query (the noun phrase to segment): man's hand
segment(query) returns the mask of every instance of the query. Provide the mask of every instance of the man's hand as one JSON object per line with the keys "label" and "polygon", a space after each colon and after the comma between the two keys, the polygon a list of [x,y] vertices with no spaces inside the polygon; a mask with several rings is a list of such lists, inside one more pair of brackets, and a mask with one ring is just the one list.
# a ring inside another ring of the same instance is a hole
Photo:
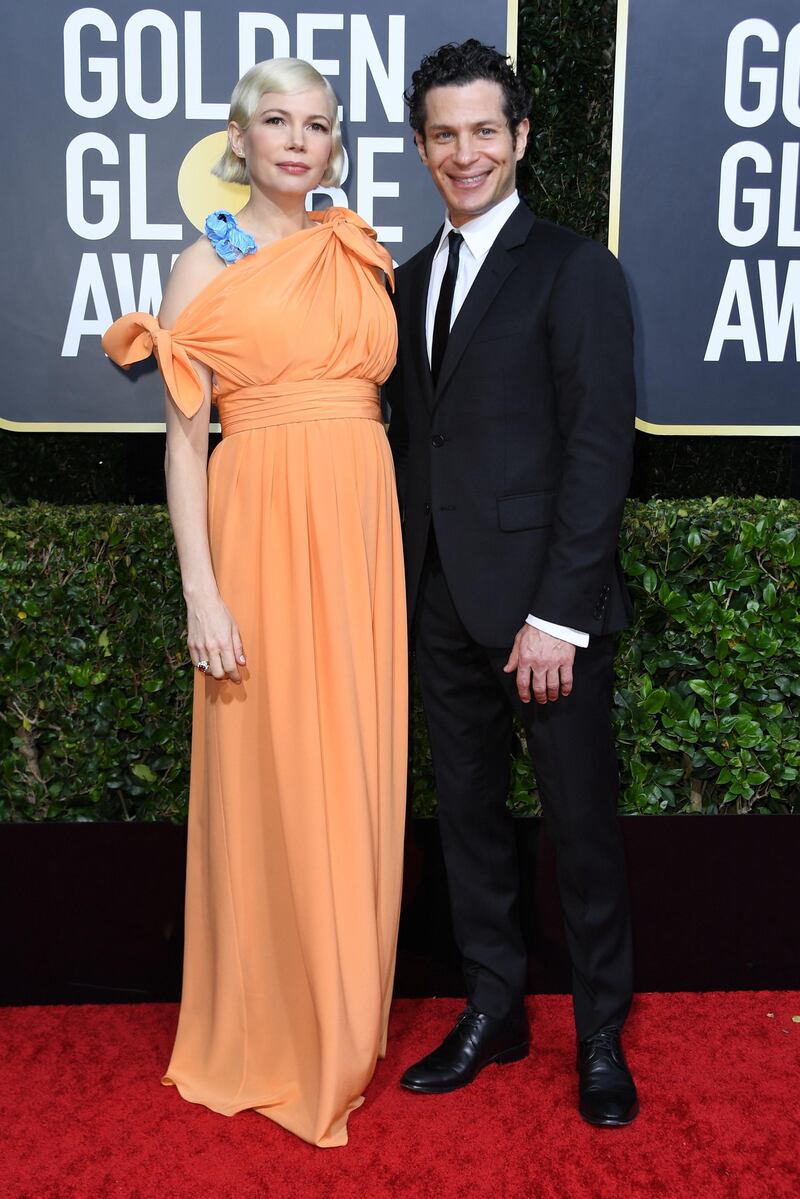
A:
{"label": "man's hand", "polygon": [[518,693],[523,703],[529,703],[531,698],[531,684],[536,701],[541,704],[558,700],[559,695],[568,696],[572,691],[575,645],[554,637],[526,623],[517,634],[504,670],[507,674],[516,671],[517,677],[516,681]]}

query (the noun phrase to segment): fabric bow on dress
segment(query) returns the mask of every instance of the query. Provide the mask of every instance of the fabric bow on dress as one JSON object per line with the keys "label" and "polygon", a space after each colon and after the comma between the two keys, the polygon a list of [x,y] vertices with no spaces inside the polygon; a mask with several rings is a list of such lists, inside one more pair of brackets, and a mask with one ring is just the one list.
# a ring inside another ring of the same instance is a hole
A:
{"label": "fabric bow on dress", "polygon": [[192,418],[203,402],[203,388],[190,360],[192,356],[210,366],[214,366],[192,332],[197,322],[197,307],[204,304],[220,285],[226,290],[234,273],[239,284],[249,283],[254,273],[265,269],[284,254],[299,248],[305,241],[310,242],[314,252],[307,269],[312,270],[329,253],[331,240],[341,242],[347,251],[366,265],[384,273],[393,289],[394,274],[391,256],[377,241],[375,231],[359,216],[347,209],[331,207],[322,212],[308,214],[317,223],[315,227],[298,231],[245,256],[219,272],[181,312],[171,330],[163,328],[154,316],[139,312],[127,314],[114,323],[102,339],[103,350],[119,366],[127,368],[155,353],[170,395],[185,417]]}

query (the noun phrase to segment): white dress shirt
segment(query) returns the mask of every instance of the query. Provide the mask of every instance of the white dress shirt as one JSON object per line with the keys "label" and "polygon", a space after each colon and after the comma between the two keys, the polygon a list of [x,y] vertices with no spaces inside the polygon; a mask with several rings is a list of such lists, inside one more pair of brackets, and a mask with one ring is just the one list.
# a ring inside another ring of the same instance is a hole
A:
{"label": "white dress shirt", "polygon": [[[465,238],[459,253],[459,267],[454,290],[450,324],[451,329],[469,291],[499,232],[519,204],[519,193],[515,191],[511,195],[481,215],[461,225],[457,231]],[[448,235],[454,228],[448,216],[445,221],[440,241],[433,260],[427,297],[426,316],[426,333],[428,357],[431,361],[435,313],[448,259]],[[590,634],[543,620],[529,613],[526,623],[553,636],[581,647],[588,647]]]}

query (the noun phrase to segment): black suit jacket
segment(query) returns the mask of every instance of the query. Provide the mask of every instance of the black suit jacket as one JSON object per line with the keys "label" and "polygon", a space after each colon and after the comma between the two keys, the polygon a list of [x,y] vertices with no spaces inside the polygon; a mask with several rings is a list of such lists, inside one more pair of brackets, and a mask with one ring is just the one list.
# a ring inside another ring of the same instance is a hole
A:
{"label": "black suit jacket", "polygon": [[437,387],[433,388],[425,342],[426,295],[433,256],[441,234],[397,272],[395,299],[400,345],[397,365],[384,390],[391,410],[389,436],[394,456],[403,521],[409,608],[412,619],[432,521],[441,562],[457,610],[470,635],[483,646],[509,648],[527,613],[595,635],[621,629],[629,620],[630,604],[615,551],[631,471],[634,424],[632,321],[627,290],[618,262],[602,245],[535,217],[522,202],[505,224],[483,264],[452,327]]}

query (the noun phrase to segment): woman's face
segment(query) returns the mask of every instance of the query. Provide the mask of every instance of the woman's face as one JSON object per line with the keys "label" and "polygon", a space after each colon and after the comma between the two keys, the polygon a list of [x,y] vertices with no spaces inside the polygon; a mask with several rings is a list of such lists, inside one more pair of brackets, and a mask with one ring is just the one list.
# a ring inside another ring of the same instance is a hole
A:
{"label": "woman's face", "polygon": [[289,94],[264,93],[252,119],[244,132],[233,122],[228,128],[234,152],[244,156],[251,182],[263,191],[304,195],[318,186],[326,170],[332,152],[332,122],[329,97],[320,86]]}

